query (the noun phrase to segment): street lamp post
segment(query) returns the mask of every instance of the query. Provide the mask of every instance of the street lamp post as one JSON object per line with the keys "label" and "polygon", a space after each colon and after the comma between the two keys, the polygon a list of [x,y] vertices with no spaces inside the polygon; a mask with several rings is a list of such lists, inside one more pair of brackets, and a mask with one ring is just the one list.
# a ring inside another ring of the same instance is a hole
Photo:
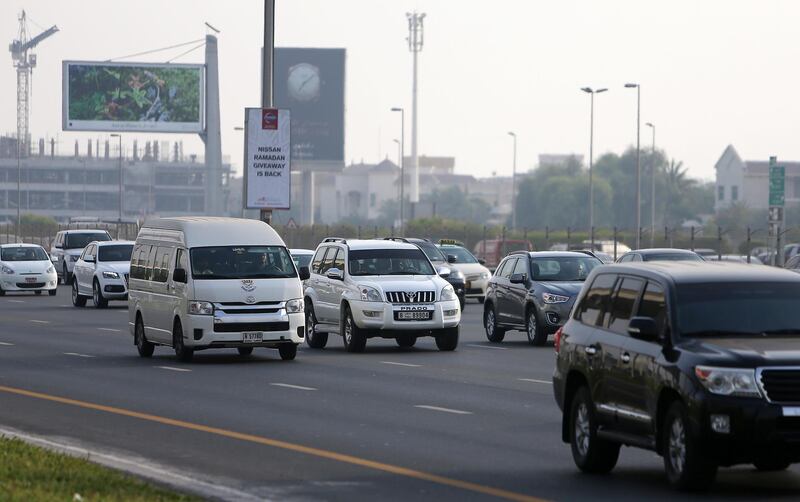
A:
{"label": "street lamp post", "polygon": [[626,83],[624,88],[636,88],[637,92],[637,137],[636,160],[636,199],[635,238],[635,248],[640,250],[641,244],[641,237],[640,233],[641,221],[641,176],[640,153],[640,92],[641,86],[637,83]]}
{"label": "street lamp post", "polygon": [[594,95],[605,92],[609,89],[603,88],[595,90],[589,87],[585,87],[580,90],[589,94],[590,94],[590,133],[589,166],[589,230],[592,249],[594,249],[594,208],[593,185],[593,121]]}
{"label": "street lamp post", "polygon": [[511,226],[512,230],[516,228],[516,175],[517,153],[517,135],[513,132],[507,132],[513,139],[513,155],[512,178],[512,213]]}
{"label": "street lamp post", "polygon": [[655,209],[656,207],[655,202],[656,172],[655,141],[656,129],[654,124],[647,121],[646,126],[652,128],[652,139],[651,162],[651,221],[650,244],[650,248],[654,247],[655,217]]}
{"label": "street lamp post", "polygon": [[[118,189],[118,202],[119,206],[118,221],[118,225],[121,225],[122,221],[123,209],[123,176],[122,157],[121,134],[114,133],[109,136],[118,138],[118,142],[119,171],[118,180],[119,184]],[[117,232],[119,236],[119,226]]]}
{"label": "street lamp post", "polygon": [[393,112],[399,112],[401,116],[401,138],[399,144],[400,152],[399,156],[400,178],[400,199],[399,203],[400,221],[400,236],[404,236],[404,187],[405,183],[404,164],[405,166],[404,157],[404,108],[398,107],[394,107],[390,109]]}

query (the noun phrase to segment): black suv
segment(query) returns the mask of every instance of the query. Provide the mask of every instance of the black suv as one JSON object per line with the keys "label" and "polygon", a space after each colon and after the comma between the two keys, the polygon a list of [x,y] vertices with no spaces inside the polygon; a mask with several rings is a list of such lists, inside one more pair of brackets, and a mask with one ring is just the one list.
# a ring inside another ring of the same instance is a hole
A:
{"label": "black suv", "polygon": [[555,332],[566,320],[584,281],[595,267],[602,265],[601,261],[595,257],[581,252],[537,252],[517,251],[502,260],[488,284],[484,306],[484,326],[488,341],[498,343],[503,341],[507,330],[515,329],[525,331],[531,344],[540,346],[545,344],[549,335]]}
{"label": "black suv", "polygon": [[570,444],[574,461],[583,472],[608,473],[616,465],[621,444],[653,450],[663,457],[669,483],[681,489],[703,489],[712,483],[718,467],[752,462],[758,470],[782,470],[800,459],[800,283],[800,276],[784,270],[730,263],[684,262],[608,265],[594,270],[584,287],[568,322],[555,335],[557,358],[553,379],[555,398],[563,412],[562,439]]}

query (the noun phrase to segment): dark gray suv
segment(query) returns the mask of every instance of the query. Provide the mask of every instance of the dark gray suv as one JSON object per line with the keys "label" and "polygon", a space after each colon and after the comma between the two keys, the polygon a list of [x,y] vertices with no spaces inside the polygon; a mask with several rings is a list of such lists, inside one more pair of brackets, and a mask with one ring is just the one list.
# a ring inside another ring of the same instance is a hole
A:
{"label": "dark gray suv", "polygon": [[533,252],[519,251],[508,255],[500,264],[488,284],[484,309],[484,326],[488,340],[497,343],[502,342],[508,330],[518,330],[526,332],[529,342],[533,345],[540,346],[545,344],[549,335],[554,333],[567,319],[577,296],[590,272],[603,263],[593,256],[578,252]]}

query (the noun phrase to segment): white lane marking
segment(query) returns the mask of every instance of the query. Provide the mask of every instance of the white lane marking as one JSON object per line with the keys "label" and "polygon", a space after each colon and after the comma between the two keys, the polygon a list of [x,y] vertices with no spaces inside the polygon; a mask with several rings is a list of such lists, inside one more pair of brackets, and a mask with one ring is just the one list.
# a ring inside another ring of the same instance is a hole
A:
{"label": "white lane marking", "polygon": [[298,390],[311,391],[315,391],[319,389],[309,387],[296,385],[283,383],[270,383],[270,385],[274,386],[294,389]]}
{"label": "white lane marking", "polygon": [[419,408],[424,409],[448,413],[462,415],[472,415],[473,413],[469,411],[458,410],[454,409],[440,407],[428,405],[414,405],[415,408]]}
{"label": "white lane marking", "polygon": [[504,347],[492,346],[488,345],[470,344],[465,345],[469,347],[470,347],[486,349],[505,350],[508,348]]}
{"label": "white lane marking", "polygon": [[92,358],[96,357],[92,355],[77,353],[71,352],[62,353],[65,355],[80,357],[85,358]]}
{"label": "white lane marking", "polygon": [[41,320],[30,320],[30,322],[40,324],[49,324],[50,322],[51,321]]}
{"label": "white lane marking", "polygon": [[72,305],[66,304],[62,304],[64,305],[60,305],[60,307],[72,307]]}
{"label": "white lane marking", "polygon": [[393,365],[407,367],[421,367],[421,365],[417,364],[405,363],[389,361],[381,361],[382,364]]}
{"label": "white lane marking", "polygon": [[14,346],[14,344],[13,343],[5,342],[0,342],[0,346]]}
{"label": "white lane marking", "polygon": [[108,328],[99,328],[97,329],[101,331],[116,332],[120,332],[122,331],[118,329]]}
{"label": "white lane marking", "polygon": [[23,300],[15,300],[12,299],[8,300],[9,302],[14,303],[25,303],[25,301]]}
{"label": "white lane marking", "polygon": [[167,366],[155,366],[155,368],[157,368],[171,371],[182,372],[190,372],[193,370],[183,368],[179,368]]}
{"label": "white lane marking", "polygon": [[543,380],[527,378],[518,378],[519,381],[522,381],[536,383],[550,385],[552,384],[552,381]]}

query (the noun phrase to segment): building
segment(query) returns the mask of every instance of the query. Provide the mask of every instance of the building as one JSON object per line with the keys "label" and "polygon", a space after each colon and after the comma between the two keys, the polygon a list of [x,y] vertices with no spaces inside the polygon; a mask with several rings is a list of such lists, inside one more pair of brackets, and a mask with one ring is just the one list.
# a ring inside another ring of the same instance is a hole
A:
{"label": "building", "polygon": [[[740,203],[752,209],[766,209],[769,205],[769,160],[749,161],[743,161],[733,146],[728,145],[715,165],[716,182],[715,191],[715,211],[727,208],[736,203]],[[800,201],[800,162],[792,161],[780,161],[778,165],[785,166],[785,202],[787,206],[798,205]]]}

